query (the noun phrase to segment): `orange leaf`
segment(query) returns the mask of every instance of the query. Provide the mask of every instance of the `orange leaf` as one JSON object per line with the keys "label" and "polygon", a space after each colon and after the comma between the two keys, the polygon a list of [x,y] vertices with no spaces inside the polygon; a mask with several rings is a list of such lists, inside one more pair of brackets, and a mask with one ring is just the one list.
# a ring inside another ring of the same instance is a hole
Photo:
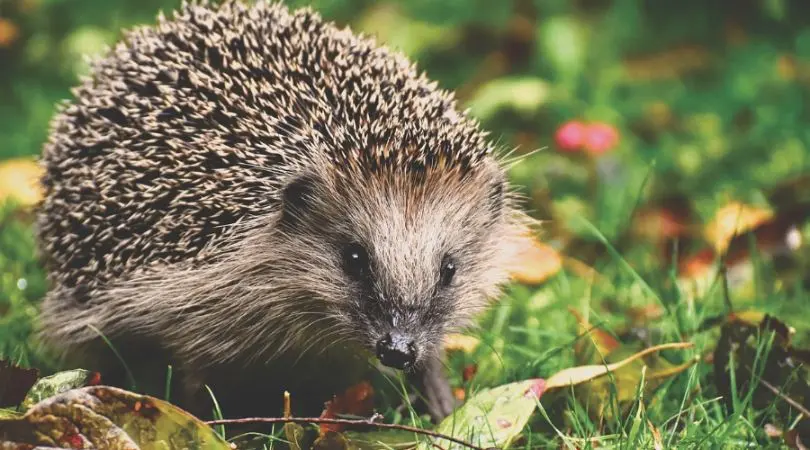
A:
{"label": "orange leaf", "polygon": [[713,250],[709,248],[705,248],[697,253],[679,262],[679,274],[683,277],[690,279],[694,279],[706,275],[713,266],[716,258],[716,256]]}
{"label": "orange leaf", "polygon": [[593,326],[577,311],[573,308],[569,306],[568,310],[577,320],[579,327],[579,334],[587,334],[591,341],[594,345],[599,355],[603,358],[620,346],[620,342],[609,333],[602,329]]}
{"label": "orange leaf", "polygon": [[649,304],[642,307],[631,307],[627,309],[626,314],[633,324],[640,325],[648,323],[649,321],[661,318],[665,312],[663,308],[660,304]]}
{"label": "orange leaf", "polygon": [[647,425],[653,437],[653,448],[656,450],[663,450],[664,448],[662,437],[660,430],[654,426],[652,422],[648,418]]}
{"label": "orange leaf", "polygon": [[517,269],[512,271],[512,276],[516,281],[527,284],[539,284],[556,274],[562,267],[562,259],[559,253],[551,247],[535,240],[531,240],[530,245],[519,252]]}
{"label": "orange leaf", "polygon": [[0,18],[0,48],[9,47],[15,42],[19,34],[18,27],[12,22],[7,19]]}
{"label": "orange leaf", "polygon": [[[335,396],[332,400],[327,402],[324,410],[321,415],[321,418],[335,418],[340,414],[346,414],[358,416],[369,416],[373,411],[373,400],[374,390],[369,382],[364,381],[346,389],[341,395]],[[345,426],[338,424],[320,424],[320,432],[323,437],[328,431],[338,432],[342,432]]]}

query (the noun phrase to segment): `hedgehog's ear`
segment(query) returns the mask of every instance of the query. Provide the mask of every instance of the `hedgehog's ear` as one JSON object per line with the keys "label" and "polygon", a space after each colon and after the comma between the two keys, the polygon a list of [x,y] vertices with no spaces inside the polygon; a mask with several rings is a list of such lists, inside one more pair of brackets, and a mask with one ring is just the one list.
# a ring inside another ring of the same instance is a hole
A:
{"label": "hedgehog's ear", "polygon": [[281,201],[282,199],[282,221],[289,224],[293,224],[299,221],[313,208],[315,201],[315,195],[317,179],[313,174],[303,174],[290,181],[282,190]]}

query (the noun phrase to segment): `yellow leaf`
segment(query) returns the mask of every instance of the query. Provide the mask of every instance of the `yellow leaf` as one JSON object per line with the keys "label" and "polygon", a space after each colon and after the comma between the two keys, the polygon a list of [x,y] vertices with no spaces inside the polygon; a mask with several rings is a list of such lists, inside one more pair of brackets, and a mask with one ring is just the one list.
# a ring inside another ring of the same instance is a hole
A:
{"label": "yellow leaf", "polygon": [[40,168],[33,159],[25,158],[19,158],[0,162],[0,203],[4,200],[11,199],[26,206],[34,205],[41,199],[41,190],[39,186],[39,179],[42,173]]}
{"label": "yellow leaf", "polygon": [[445,351],[460,351],[466,353],[471,353],[478,345],[480,341],[477,337],[454,333],[446,335],[444,342],[444,347]]}
{"label": "yellow leaf", "polygon": [[562,259],[559,253],[551,247],[535,240],[531,240],[529,245],[519,253],[517,267],[512,273],[513,278],[519,282],[527,284],[538,284],[548,279],[557,273],[562,268]]}
{"label": "yellow leaf", "polygon": [[676,349],[689,348],[693,344],[686,342],[674,343],[664,344],[648,348],[625,359],[615,363],[604,365],[589,365],[570,368],[562,370],[553,375],[546,380],[546,389],[560,388],[583,383],[607,374],[649,354],[667,349]]}
{"label": "yellow leaf", "polygon": [[708,241],[711,242],[717,252],[721,253],[726,250],[731,240],[737,235],[747,232],[772,219],[773,215],[771,211],[736,202],[732,202],[717,211],[712,221],[708,224],[704,233]]}

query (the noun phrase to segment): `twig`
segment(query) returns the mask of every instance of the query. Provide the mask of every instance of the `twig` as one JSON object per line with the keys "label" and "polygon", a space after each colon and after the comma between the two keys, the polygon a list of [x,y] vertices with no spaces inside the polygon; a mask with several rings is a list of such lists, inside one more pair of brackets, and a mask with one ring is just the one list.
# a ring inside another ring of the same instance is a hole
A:
{"label": "twig", "polygon": [[412,432],[437,438],[447,440],[474,450],[493,450],[477,446],[459,439],[439,433],[415,427],[404,425],[383,423],[375,421],[381,416],[375,415],[367,419],[347,419],[331,418],[309,417],[287,417],[265,418],[260,417],[248,418],[215,420],[205,422],[209,425],[243,424],[250,423],[265,423],[276,424],[274,423],[325,424],[356,425],[374,427],[386,429],[393,429]]}
{"label": "twig", "polygon": [[799,411],[806,417],[810,417],[810,411],[805,407],[799,403],[765,380],[760,378],[759,381],[762,385],[775,394],[784,400]]}

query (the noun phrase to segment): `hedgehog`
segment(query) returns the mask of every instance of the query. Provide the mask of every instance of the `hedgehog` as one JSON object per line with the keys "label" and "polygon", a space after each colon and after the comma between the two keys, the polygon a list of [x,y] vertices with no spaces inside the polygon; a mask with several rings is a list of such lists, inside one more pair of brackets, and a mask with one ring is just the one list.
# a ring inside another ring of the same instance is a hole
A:
{"label": "hedgehog", "polygon": [[160,14],[156,24],[129,29],[119,43],[91,63],[91,69],[54,116],[41,159],[44,196],[37,216],[37,235],[50,286],[42,305],[40,334],[46,345],[65,358],[114,373],[121,370],[172,366],[183,389],[181,404],[200,405],[210,387],[226,412],[266,413],[270,393],[289,391],[303,409],[316,410],[327,399],[371,373],[387,370],[411,376],[435,419],[448,414],[454,406],[443,368],[441,346],[448,333],[469,328],[506,285],[530,224],[508,179],[508,165],[475,119],[458,107],[454,94],[439,87],[402,54],[377,43],[374,38],[325,20],[310,8],[292,10],[279,3],[261,0],[249,5],[237,1],[184,3],[168,18]]}

